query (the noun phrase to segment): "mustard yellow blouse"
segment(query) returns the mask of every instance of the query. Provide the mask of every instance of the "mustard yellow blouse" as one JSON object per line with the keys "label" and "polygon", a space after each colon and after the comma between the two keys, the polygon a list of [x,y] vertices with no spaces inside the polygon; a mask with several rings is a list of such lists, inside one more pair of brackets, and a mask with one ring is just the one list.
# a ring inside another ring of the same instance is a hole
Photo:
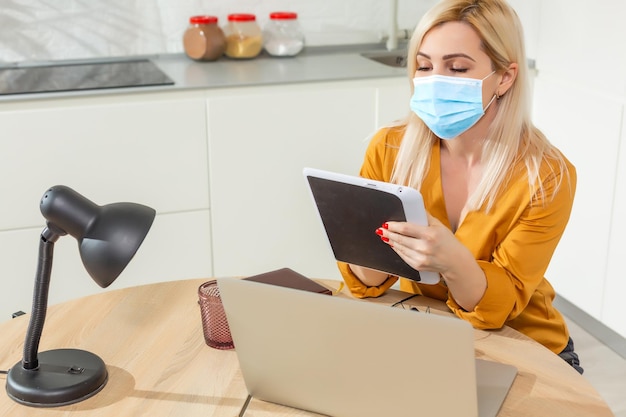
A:
{"label": "mustard yellow blouse", "polygon": [[[464,311],[448,292],[445,284],[428,285],[401,278],[400,287],[403,291],[421,294],[445,301],[455,314],[480,329],[497,329],[507,325],[529,336],[556,353],[560,353],[566,346],[569,335],[564,319],[552,304],[556,293],[544,276],[554,251],[567,224],[573,202],[576,179],[575,168],[566,160],[568,173],[560,172],[557,164],[545,161],[539,170],[546,198],[539,195],[531,205],[525,166],[521,163],[512,170],[512,177],[488,214],[481,210],[469,212],[454,234],[472,253],[487,278],[487,288],[483,297],[473,311]],[[368,147],[360,176],[389,182],[404,130],[397,128],[380,129],[372,139]],[[449,228],[440,175],[440,145],[438,141],[433,148],[429,170],[421,188],[426,210]],[[347,264],[339,262],[339,268],[348,287],[355,296],[362,298],[381,296],[399,278],[391,277],[378,287],[367,287],[353,274]],[[556,194],[552,197],[555,186],[562,179]]]}

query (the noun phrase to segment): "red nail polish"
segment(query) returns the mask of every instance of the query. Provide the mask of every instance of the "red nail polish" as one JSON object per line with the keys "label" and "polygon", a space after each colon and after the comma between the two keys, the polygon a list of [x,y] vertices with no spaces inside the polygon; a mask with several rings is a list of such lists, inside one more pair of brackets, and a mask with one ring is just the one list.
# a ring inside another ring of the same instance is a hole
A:
{"label": "red nail polish", "polygon": [[377,229],[376,230],[376,234],[380,236],[384,235],[383,234],[383,230],[379,228]]}
{"label": "red nail polish", "polygon": [[388,223],[385,222],[382,226],[383,227],[381,228],[388,229]]}
{"label": "red nail polish", "polygon": [[389,241],[390,240],[386,237],[382,236],[381,238],[383,242],[384,242],[388,243]]}

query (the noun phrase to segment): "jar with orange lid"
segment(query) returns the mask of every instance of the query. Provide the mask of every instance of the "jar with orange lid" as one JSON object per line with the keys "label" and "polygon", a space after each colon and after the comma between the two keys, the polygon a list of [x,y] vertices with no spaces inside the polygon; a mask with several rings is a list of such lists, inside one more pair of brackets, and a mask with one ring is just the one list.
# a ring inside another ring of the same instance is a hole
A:
{"label": "jar with orange lid", "polygon": [[264,47],[268,54],[275,56],[295,56],[304,48],[304,36],[297,18],[297,13],[291,12],[274,12],[269,15],[270,19],[265,26],[263,32]]}
{"label": "jar with orange lid", "polygon": [[225,55],[231,58],[253,58],[259,55],[263,47],[262,31],[256,20],[255,14],[229,14],[227,24],[223,29],[226,39],[226,46]]}
{"label": "jar with orange lid", "polygon": [[214,16],[202,15],[189,17],[189,26],[184,33],[183,40],[184,49],[187,56],[195,60],[202,61],[212,61],[217,59],[223,55],[226,48],[226,39],[222,30],[218,25],[218,18]]}

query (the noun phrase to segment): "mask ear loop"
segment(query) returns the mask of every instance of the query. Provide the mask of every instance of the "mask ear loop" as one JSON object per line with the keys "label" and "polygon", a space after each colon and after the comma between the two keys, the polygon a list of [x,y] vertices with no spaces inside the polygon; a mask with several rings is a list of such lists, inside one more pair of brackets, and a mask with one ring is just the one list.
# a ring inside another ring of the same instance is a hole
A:
{"label": "mask ear loop", "polygon": [[492,97],[488,104],[487,105],[483,110],[483,113],[487,111],[487,110],[494,101],[494,100],[499,99],[500,96],[496,92]]}
{"label": "mask ear loop", "polygon": [[495,73],[496,73],[496,70],[493,70],[492,73],[491,73],[484,77],[481,81],[484,81],[485,80]]}
{"label": "mask ear loop", "polygon": [[[486,111],[490,106],[493,103],[494,99],[497,100],[499,100],[501,96],[501,94],[500,96],[497,90],[496,91],[487,105],[483,110],[483,112],[487,112]],[[493,75],[495,72],[496,74],[496,70],[493,70],[492,73],[491,73],[484,77],[481,81],[481,84],[486,79]]]}

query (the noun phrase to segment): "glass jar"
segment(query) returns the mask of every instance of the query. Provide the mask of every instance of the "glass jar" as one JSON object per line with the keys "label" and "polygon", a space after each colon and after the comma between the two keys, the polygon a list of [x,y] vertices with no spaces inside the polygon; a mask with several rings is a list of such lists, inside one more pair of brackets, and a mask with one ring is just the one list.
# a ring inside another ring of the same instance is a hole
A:
{"label": "glass jar", "polygon": [[222,30],[218,25],[218,18],[214,16],[201,15],[189,17],[189,26],[185,32],[183,38],[184,49],[187,56],[195,60],[202,61],[210,61],[215,60],[222,56],[226,48],[226,39]]}
{"label": "glass jar", "polygon": [[274,12],[270,14],[270,19],[264,28],[263,33],[264,43],[264,47],[268,54],[275,56],[295,56],[304,48],[304,36],[297,18],[297,14],[292,12]]}
{"label": "glass jar", "polygon": [[224,33],[226,37],[226,46],[225,55],[231,58],[253,58],[260,54],[263,47],[263,41],[261,28],[256,21],[256,16],[253,14],[230,14],[228,17],[228,23],[224,28]]}

